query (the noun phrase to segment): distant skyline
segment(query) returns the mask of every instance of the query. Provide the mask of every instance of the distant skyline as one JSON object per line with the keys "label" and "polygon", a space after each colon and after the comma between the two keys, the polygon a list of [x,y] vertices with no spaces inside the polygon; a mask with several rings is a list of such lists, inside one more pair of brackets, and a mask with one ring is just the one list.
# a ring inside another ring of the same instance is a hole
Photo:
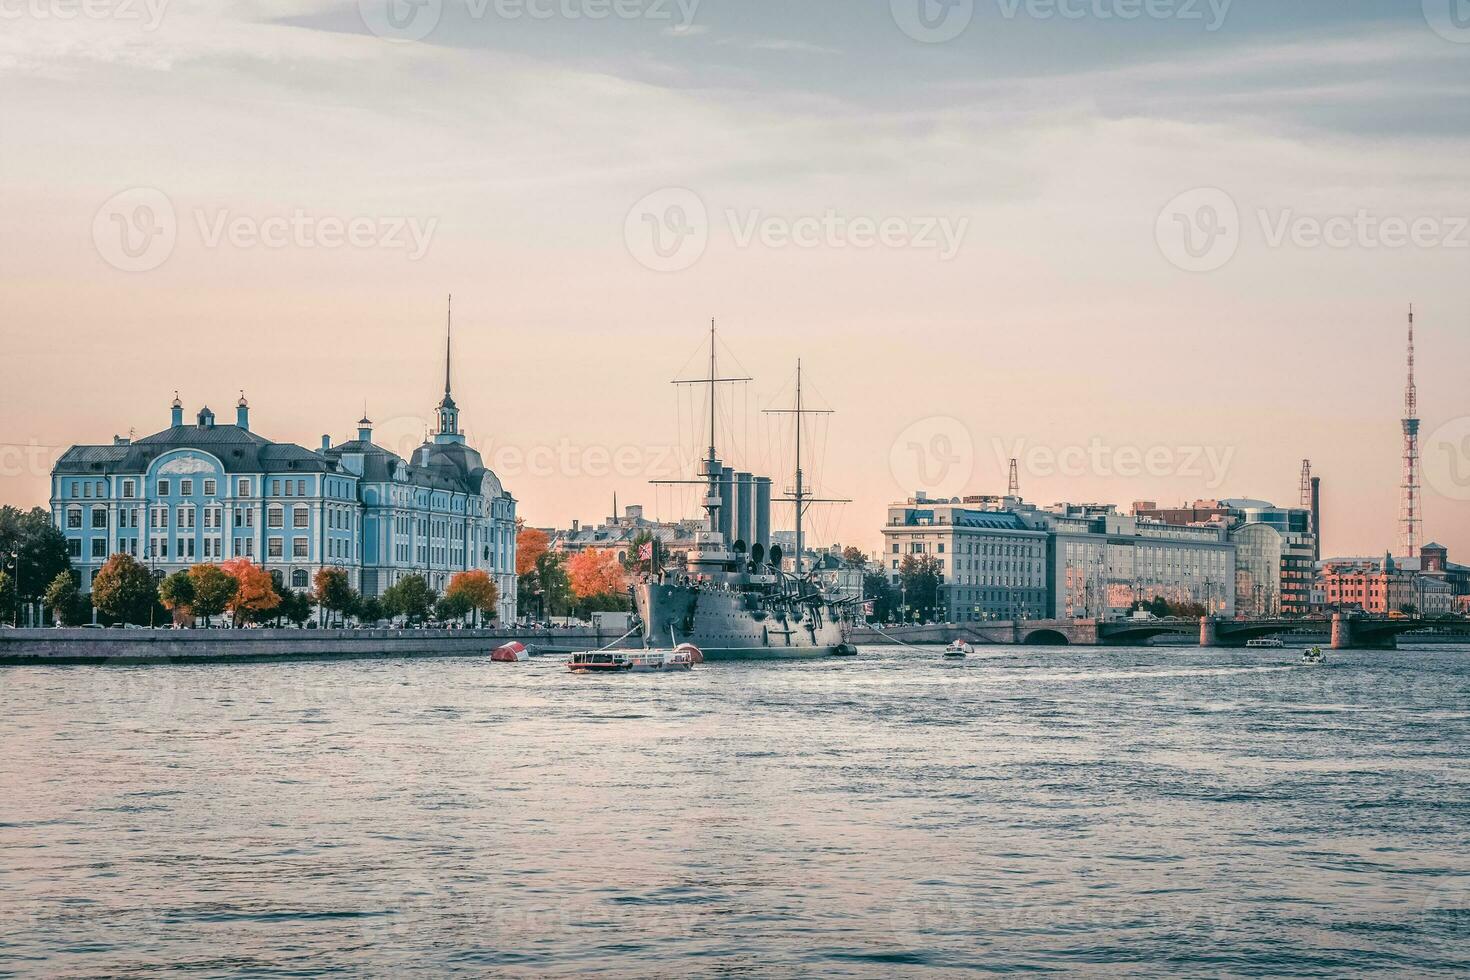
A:
{"label": "distant skyline", "polygon": [[876,0],[800,3],[652,0],[396,1],[121,2],[66,20],[59,0],[5,5],[0,40],[0,200],[12,222],[0,245],[0,338],[10,370],[0,392],[0,504],[46,505],[48,467],[66,446],[161,430],[176,387],[190,417],[206,403],[223,419],[244,388],[258,432],[307,446],[350,437],[365,403],[385,444],[401,453],[418,443],[442,388],[444,297],[455,293],[455,394],[466,430],[536,526],[607,517],[613,496],[664,518],[698,515],[693,501],[647,485],[697,454],[696,409],[668,383],[696,363],[710,317],[752,384],[727,396],[734,460],[788,482],[789,439],[758,414],[788,397],[797,357],[830,417],[815,472],[822,491],[854,502],[814,520],[816,540],[877,548],[887,504],[915,493],[1004,493],[1009,456],[1021,456],[1021,495],[1035,503],[1257,497],[1294,505],[1303,457],[1323,480],[1325,555],[1396,551],[1406,313],[1416,307],[1424,465],[1424,537],[1470,556],[1470,298],[1463,286],[1470,249],[1470,27],[1452,18],[1450,0],[1276,4],[1249,0],[1160,3],[1131,20],[1129,0]]}

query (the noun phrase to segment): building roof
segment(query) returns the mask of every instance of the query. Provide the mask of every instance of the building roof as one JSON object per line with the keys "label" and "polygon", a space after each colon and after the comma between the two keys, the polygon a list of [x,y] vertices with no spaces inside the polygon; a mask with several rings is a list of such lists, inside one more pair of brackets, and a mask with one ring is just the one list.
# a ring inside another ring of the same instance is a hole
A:
{"label": "building roof", "polygon": [[71,447],[59,458],[53,472],[59,475],[87,475],[142,473],[160,456],[181,449],[198,449],[218,458],[226,471],[231,473],[340,472],[337,462],[295,444],[274,443],[235,425],[179,425],[130,442],[106,446],[79,445]]}

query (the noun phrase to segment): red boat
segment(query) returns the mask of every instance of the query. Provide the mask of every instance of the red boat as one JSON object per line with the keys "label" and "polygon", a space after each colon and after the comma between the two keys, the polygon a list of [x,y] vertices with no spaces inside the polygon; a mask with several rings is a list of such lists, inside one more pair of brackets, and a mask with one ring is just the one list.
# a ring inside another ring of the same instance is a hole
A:
{"label": "red boat", "polygon": [[503,663],[516,663],[529,661],[530,657],[528,649],[522,644],[518,642],[513,642],[504,645],[495,650],[491,656],[492,662]]}

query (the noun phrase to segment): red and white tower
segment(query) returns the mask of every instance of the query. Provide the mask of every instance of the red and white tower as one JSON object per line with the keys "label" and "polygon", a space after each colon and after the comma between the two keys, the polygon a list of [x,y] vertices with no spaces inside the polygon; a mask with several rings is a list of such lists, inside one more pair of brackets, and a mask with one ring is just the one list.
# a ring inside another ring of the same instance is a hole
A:
{"label": "red and white tower", "polygon": [[1400,520],[1402,553],[1404,557],[1417,557],[1421,538],[1422,521],[1421,502],[1421,471],[1419,437],[1420,421],[1418,411],[1415,368],[1414,314],[1412,304],[1409,311],[1407,359],[1407,379],[1404,414],[1402,424],[1404,437],[1402,494]]}

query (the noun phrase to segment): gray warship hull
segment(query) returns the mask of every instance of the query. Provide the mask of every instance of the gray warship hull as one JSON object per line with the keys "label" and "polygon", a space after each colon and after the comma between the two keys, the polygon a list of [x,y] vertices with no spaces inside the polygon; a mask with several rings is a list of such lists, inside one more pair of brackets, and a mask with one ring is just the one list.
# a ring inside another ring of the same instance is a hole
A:
{"label": "gray warship hull", "polygon": [[800,602],[770,595],[702,585],[646,581],[634,586],[634,601],[642,624],[644,644],[652,647],[693,643],[708,661],[804,659],[837,655],[844,650],[848,632],[840,610],[827,603]]}

